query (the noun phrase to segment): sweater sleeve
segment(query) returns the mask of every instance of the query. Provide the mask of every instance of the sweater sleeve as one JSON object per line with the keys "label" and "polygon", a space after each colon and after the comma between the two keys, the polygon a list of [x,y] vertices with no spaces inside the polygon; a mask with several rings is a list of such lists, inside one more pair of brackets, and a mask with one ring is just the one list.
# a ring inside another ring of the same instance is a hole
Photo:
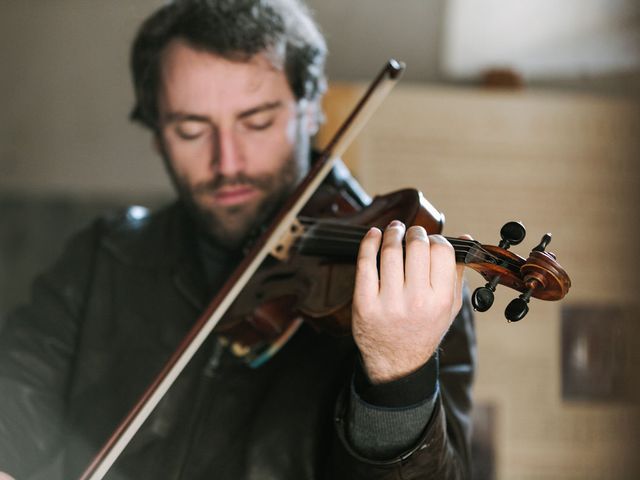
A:
{"label": "sweater sleeve", "polygon": [[357,363],[350,390],[349,411],[347,422],[347,437],[353,448],[364,457],[385,459],[394,457],[410,448],[419,439],[433,412],[438,391],[438,356],[436,352],[419,370],[397,380],[381,384],[373,384],[367,376],[360,358]]}

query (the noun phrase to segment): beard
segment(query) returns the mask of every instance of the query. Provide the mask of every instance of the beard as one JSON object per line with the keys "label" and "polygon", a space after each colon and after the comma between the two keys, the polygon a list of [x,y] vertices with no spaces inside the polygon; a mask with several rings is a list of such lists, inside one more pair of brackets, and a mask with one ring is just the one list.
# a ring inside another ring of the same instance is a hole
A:
{"label": "beard", "polygon": [[[232,177],[220,175],[209,181],[190,185],[186,179],[177,175],[173,169],[169,168],[172,180],[180,197],[197,224],[211,240],[225,248],[234,251],[241,249],[249,237],[261,226],[265,227],[295,188],[306,170],[298,151],[294,151],[277,171],[256,176],[251,176],[241,173]],[[230,206],[207,204],[206,200],[223,188],[232,186],[236,187],[249,186],[261,193],[259,200]],[[170,162],[165,158],[166,165],[170,167]]]}
{"label": "beard", "polygon": [[[174,168],[169,154],[161,137],[157,137],[159,150],[176,191],[194,220],[207,237],[228,250],[239,251],[244,247],[247,240],[253,237],[260,227],[267,227],[271,220],[307,172],[310,165],[310,135],[302,126],[302,116],[298,114],[294,137],[293,147],[288,156],[277,170],[257,175],[250,176],[242,172],[232,177],[218,174],[211,180],[194,184],[190,184],[186,178],[178,174]],[[247,186],[256,189],[260,195],[258,199],[237,205],[212,205],[207,201],[221,189],[229,186],[238,187]]]}

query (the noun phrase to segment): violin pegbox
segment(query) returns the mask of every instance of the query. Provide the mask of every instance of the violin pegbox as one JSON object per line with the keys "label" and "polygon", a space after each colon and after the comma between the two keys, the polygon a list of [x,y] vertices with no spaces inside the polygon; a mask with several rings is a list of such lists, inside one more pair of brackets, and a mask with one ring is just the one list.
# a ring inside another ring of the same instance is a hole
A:
{"label": "violin pegbox", "polygon": [[[496,273],[485,286],[475,289],[472,296],[472,304],[475,311],[483,312],[487,311],[493,304],[494,300],[494,293],[497,286],[500,281],[501,275]],[[526,230],[524,226],[521,222],[512,221],[505,224],[500,230],[501,240],[498,247],[507,251],[511,245],[516,245],[522,242],[526,235]]]}
{"label": "violin pegbox", "polygon": [[502,284],[521,292],[520,296],[510,302],[505,310],[505,316],[509,322],[516,322],[525,317],[529,310],[528,304],[531,297],[547,300],[558,300],[564,297],[571,286],[571,282],[566,272],[558,263],[554,254],[545,251],[551,240],[551,234],[545,234],[540,242],[530,253],[529,257],[525,259],[509,251],[510,246],[520,244],[527,234],[524,225],[519,222],[512,221],[505,224],[500,231],[501,240],[498,246],[482,246],[481,250],[487,255],[483,262],[476,258],[474,262],[468,266],[481,273],[488,282],[484,287],[479,287],[474,291],[471,299],[474,309],[481,312],[487,311],[493,304],[495,290],[498,284]]}

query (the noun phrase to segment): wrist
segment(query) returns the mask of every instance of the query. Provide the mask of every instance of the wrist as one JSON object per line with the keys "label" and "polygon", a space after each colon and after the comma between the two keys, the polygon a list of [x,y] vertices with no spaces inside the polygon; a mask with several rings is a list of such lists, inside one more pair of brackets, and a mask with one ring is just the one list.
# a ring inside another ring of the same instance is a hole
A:
{"label": "wrist", "polygon": [[364,369],[362,358],[358,358],[354,373],[352,387],[356,395],[363,401],[370,405],[389,408],[405,408],[421,404],[427,399],[433,397],[437,391],[438,383],[439,357],[436,351],[429,360],[412,373],[390,382],[380,383],[373,383]]}
{"label": "wrist", "polygon": [[367,376],[373,384],[387,383],[392,382],[412,374],[424,365],[433,357],[433,353],[426,355],[399,356],[395,355],[376,355],[370,356],[361,352],[362,361],[362,365]]}

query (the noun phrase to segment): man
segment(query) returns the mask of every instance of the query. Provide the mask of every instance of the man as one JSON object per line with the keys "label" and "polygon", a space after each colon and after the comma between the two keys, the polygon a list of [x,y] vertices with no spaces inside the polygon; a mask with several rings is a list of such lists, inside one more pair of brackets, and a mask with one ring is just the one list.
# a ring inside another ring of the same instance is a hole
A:
{"label": "man", "polygon": [[[183,0],[169,4],[152,15],[142,27],[133,46],[132,65],[137,102],[132,117],[148,126],[180,197],[177,203],[155,214],[142,216],[136,208],[117,218],[102,219],[73,239],[57,264],[35,282],[33,301],[10,317],[0,339],[0,470],[21,480],[60,454],[65,478],[77,478],[147,386],[241,257],[243,246],[256,227],[266,223],[310,167],[310,138],[318,128],[319,102],[324,89],[324,42],[305,9],[294,0]],[[265,365],[252,369],[215,334],[193,359],[107,475],[111,479],[371,479],[466,478],[469,473],[469,413],[474,339],[468,305],[461,307],[461,270],[456,268],[452,247],[442,237],[393,221],[383,232],[372,228],[361,242],[352,311],[353,338],[335,338],[305,326]],[[354,202],[361,201],[351,179],[334,176],[327,181],[344,186]],[[402,243],[406,240],[406,263]]]}

